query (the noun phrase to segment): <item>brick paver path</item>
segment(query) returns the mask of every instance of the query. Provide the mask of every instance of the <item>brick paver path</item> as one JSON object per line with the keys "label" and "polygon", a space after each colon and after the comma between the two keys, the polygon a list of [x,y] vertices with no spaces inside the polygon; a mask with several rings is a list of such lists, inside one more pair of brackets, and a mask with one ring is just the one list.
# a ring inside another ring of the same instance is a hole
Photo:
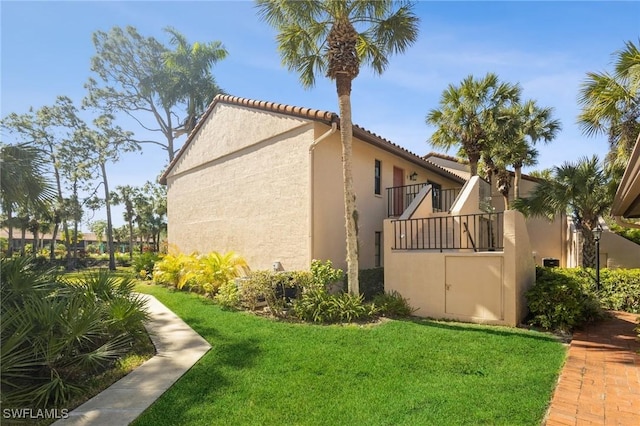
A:
{"label": "brick paver path", "polygon": [[552,399],[545,426],[573,425],[609,425],[636,426],[640,425],[640,357],[637,352],[640,345],[633,330],[640,315],[621,312],[611,312],[613,318],[574,333],[567,359]]}

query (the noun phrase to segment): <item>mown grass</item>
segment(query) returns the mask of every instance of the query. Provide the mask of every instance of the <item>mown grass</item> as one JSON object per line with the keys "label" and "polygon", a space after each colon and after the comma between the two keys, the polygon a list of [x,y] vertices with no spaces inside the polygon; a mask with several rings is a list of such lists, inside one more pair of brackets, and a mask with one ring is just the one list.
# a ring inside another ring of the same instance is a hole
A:
{"label": "mown grass", "polygon": [[565,356],[565,348],[552,337],[538,332],[425,320],[392,321],[366,326],[324,326],[279,322],[245,313],[222,310],[210,301],[192,294],[175,292],[156,286],[139,285],[138,290],[155,296],[212,344],[212,349],[151,407],[136,420],[134,425],[288,424],[293,425],[465,425],[473,424],[538,425],[542,420]]}

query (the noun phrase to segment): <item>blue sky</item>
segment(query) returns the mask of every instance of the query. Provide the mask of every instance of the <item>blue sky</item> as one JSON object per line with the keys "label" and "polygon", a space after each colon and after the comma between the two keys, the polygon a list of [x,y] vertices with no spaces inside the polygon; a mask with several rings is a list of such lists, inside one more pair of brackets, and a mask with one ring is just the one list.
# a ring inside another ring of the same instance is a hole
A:
{"label": "blue sky", "polygon": [[[387,71],[379,77],[363,69],[353,85],[352,102],[354,122],[418,154],[433,151],[426,141],[434,130],[425,124],[424,119],[429,110],[437,107],[442,92],[449,83],[457,84],[469,74],[479,77],[493,71],[504,81],[521,84],[525,98],[536,99],[541,106],[553,107],[564,128],[552,144],[540,147],[539,165],[532,169],[546,168],[592,154],[603,156],[607,149],[606,138],[585,138],[576,124],[578,90],[587,72],[611,70],[612,53],[624,47],[626,41],[640,38],[640,2],[510,1],[443,2],[423,1],[417,3],[415,10],[421,18],[419,40],[404,55],[392,57]],[[213,72],[220,86],[232,95],[333,111],[338,110],[334,84],[321,77],[311,91],[301,88],[297,76],[282,67],[275,41],[275,31],[258,19],[253,2],[243,1],[157,2],[150,1],[96,2],[36,2],[3,0],[0,5],[1,23],[1,117],[13,112],[21,113],[53,103],[58,95],[70,96],[78,105],[85,95],[84,84],[90,75],[90,59],[94,52],[91,36],[95,30],[107,31],[114,26],[134,25],[144,36],[153,36],[166,43],[168,39],[162,29],[170,25],[185,35],[190,42],[220,40],[229,52],[229,57],[215,66]],[[166,164],[166,152],[146,144],[143,153],[126,154],[120,163],[109,166],[111,188],[123,184],[141,185],[147,180],[154,180]],[[121,210],[115,209],[116,226],[122,223]],[[129,122],[130,129],[142,136],[138,127]],[[12,141],[3,133],[3,142]]]}

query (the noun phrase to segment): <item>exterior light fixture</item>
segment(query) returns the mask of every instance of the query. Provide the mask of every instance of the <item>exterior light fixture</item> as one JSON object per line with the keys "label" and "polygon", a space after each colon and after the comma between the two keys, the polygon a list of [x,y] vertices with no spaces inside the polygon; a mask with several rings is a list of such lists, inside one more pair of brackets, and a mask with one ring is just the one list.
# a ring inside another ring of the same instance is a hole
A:
{"label": "exterior light fixture", "polygon": [[417,172],[413,172],[409,177],[409,178],[411,181],[415,181],[417,180],[417,176],[418,176]]}
{"label": "exterior light fixture", "polygon": [[596,291],[599,291],[600,283],[600,242],[603,230],[598,222],[596,227],[592,230],[593,236],[595,242],[596,254]]}

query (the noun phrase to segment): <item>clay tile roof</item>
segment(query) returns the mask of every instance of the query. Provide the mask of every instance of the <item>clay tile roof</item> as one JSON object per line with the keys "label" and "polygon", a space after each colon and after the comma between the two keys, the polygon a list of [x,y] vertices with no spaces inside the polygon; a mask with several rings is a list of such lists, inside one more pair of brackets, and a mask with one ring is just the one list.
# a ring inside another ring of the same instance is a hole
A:
{"label": "clay tile roof", "polygon": [[434,157],[443,159],[463,164],[468,164],[467,160],[452,156],[446,155],[441,153],[435,152],[432,151],[424,156],[423,159],[427,159],[430,157]]}
{"label": "clay tile roof", "polygon": [[[340,121],[338,114],[332,112],[271,102],[254,100],[228,95],[215,95],[213,100],[188,137],[184,145],[174,158],[160,178],[160,184],[166,184],[166,178],[169,172],[174,166],[215,107],[218,103],[222,103],[242,106],[317,121],[329,124],[336,122],[339,127]],[[436,173],[450,179],[464,183],[464,179],[433,163],[428,161],[414,153],[376,134],[353,123],[353,135],[360,139],[400,156],[423,167],[429,168]]]}

